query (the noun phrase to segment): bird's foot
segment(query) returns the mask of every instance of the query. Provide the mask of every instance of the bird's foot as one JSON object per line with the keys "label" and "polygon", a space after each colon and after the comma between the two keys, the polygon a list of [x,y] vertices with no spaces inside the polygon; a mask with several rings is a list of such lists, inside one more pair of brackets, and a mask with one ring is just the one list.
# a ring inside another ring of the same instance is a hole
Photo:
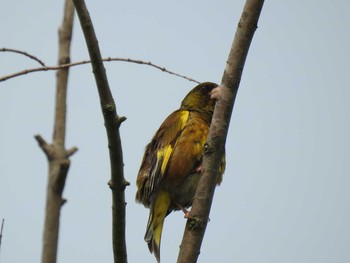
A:
{"label": "bird's foot", "polygon": [[222,90],[221,86],[218,86],[212,90],[211,93],[211,99],[218,99],[219,95],[220,97],[222,92],[220,91]]}
{"label": "bird's foot", "polygon": [[202,165],[198,166],[195,170],[196,173],[201,173],[202,171],[202,166],[200,166]]}
{"label": "bird's foot", "polygon": [[190,217],[190,211],[186,210],[186,212],[184,212],[184,217],[185,219],[189,219]]}
{"label": "bird's foot", "polygon": [[190,218],[190,210],[189,212],[186,208],[181,205],[177,203],[176,204],[178,207],[179,208],[183,211],[184,215],[184,219],[185,217],[186,219]]}

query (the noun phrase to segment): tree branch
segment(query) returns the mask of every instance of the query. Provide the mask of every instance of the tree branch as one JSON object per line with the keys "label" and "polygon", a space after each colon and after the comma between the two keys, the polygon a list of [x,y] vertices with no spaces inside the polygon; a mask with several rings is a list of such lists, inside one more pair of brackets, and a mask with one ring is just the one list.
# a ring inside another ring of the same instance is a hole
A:
{"label": "tree branch", "polygon": [[0,231],[0,253],[1,251],[1,243],[3,234],[3,230],[4,224],[5,219],[3,217],[1,226]]}
{"label": "tree branch", "polygon": [[108,142],[111,170],[111,179],[109,183],[112,193],[112,231],[113,243],[114,263],[127,263],[127,255],[125,239],[125,205],[126,207],[124,190],[127,184],[124,177],[123,166],[123,161],[121,141],[119,132],[120,118],[117,114],[115,103],[110,90],[98,43],[90,16],[84,1],[82,0],[73,0],[80,22],[84,35],[89,53],[97,87],[100,99],[101,108],[104,119]]}
{"label": "tree branch", "polygon": [[248,52],[257,24],[264,1],[262,0],[247,0],[242,13],[228,59],[221,83],[222,91],[218,98],[209,132],[205,153],[202,164],[203,170],[198,186],[189,218],[187,222],[177,262],[180,263],[191,263],[197,261],[200,251],[201,244],[203,239],[207,224],[212,201],[216,185],[219,167],[224,153],[226,139],[234,103],[239,86],[244,65]]}
{"label": "tree branch", "polygon": [[[85,61],[73,62],[75,63],[70,63],[54,66],[46,66],[35,68],[23,70],[9,75],[4,76],[0,78],[0,82],[23,75],[36,72],[43,71],[57,70],[85,64],[88,64],[92,62],[89,60],[83,60]],[[102,61],[107,62],[118,61],[134,63],[138,64],[147,65],[155,68],[167,73],[178,77],[183,78],[189,81],[197,83],[201,83],[200,82],[190,77],[185,76],[166,69],[166,68],[155,64],[149,61],[145,61],[128,58],[113,58],[109,57],[107,58],[103,58]]]}
{"label": "tree branch", "polygon": [[46,66],[44,62],[43,62],[35,56],[28,53],[27,52],[15,49],[7,48],[2,48],[1,47],[0,52],[11,52],[20,54],[28,57],[36,61],[41,65],[44,67]]}
{"label": "tree branch", "polygon": [[[41,263],[55,263],[57,259],[57,253],[59,230],[59,222],[61,207],[66,201],[62,196],[70,164],[69,157],[65,148],[66,114],[66,106],[67,88],[69,68],[64,68],[57,71],[56,77],[56,101],[54,125],[53,138],[53,142],[50,146],[39,134],[35,136],[41,148],[45,153],[49,161],[49,172],[48,179],[44,228],[42,254]],[[64,17],[59,32],[59,53],[58,64],[69,63],[70,57],[70,47],[72,32],[74,13],[74,7],[71,0],[65,0]],[[73,155],[73,150],[70,150],[70,155]]]}

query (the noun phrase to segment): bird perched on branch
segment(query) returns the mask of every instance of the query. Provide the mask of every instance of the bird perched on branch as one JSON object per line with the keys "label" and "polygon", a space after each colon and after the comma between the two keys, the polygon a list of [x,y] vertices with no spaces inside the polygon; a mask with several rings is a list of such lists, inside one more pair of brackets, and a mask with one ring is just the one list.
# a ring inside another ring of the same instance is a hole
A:
{"label": "bird perched on branch", "polygon": [[[190,213],[185,209],[191,206],[201,173],[201,165],[203,154],[203,148],[206,142],[212,118],[217,95],[220,88],[216,83],[206,82],[198,85],[189,92],[183,100],[179,109],[175,111],[167,117],[153,137],[151,141],[146,147],[145,151],[137,179],[137,186],[136,201],[142,203],[145,207],[150,209],[150,212],[144,239],[148,244],[150,252],[154,254],[158,262],[160,262],[160,247],[162,230],[165,217],[174,210],[182,210],[187,218]],[[222,175],[225,168],[225,159],[223,158],[217,182],[219,185],[222,180]]]}

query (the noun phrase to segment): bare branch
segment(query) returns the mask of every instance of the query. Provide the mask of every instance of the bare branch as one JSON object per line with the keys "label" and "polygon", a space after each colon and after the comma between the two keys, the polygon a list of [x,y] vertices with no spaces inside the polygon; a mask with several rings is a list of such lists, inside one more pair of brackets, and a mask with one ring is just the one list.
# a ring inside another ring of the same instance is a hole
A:
{"label": "bare branch", "polygon": [[[47,187],[44,230],[41,263],[55,263],[57,260],[57,253],[59,234],[59,228],[61,207],[67,201],[62,196],[70,164],[69,155],[73,154],[74,150],[66,151],[65,146],[66,120],[66,103],[69,68],[63,68],[57,71],[56,78],[55,116],[54,121],[53,142],[50,146],[40,135],[34,136],[48,157],[49,161],[49,170]],[[61,27],[59,29],[59,49],[58,64],[69,63],[70,57],[70,50],[73,24],[74,14],[74,7],[71,0],[65,0],[64,15]]]}
{"label": "bare branch", "polygon": [[[75,63],[70,63],[54,66],[47,66],[29,69],[24,70],[8,75],[4,76],[0,78],[0,82],[16,77],[30,73],[41,71],[59,70],[60,69],[67,68],[80,65],[92,63],[91,62],[90,60],[83,60],[85,61],[73,62]],[[200,82],[192,78],[176,73],[172,71],[168,70],[164,67],[159,66],[149,61],[145,61],[128,58],[113,58],[110,57],[102,59],[102,61],[107,62],[118,61],[134,63],[138,64],[147,65],[155,68],[167,73],[178,77],[183,78],[189,81],[197,83],[201,83]]]}
{"label": "bare branch", "polygon": [[8,48],[2,48],[1,47],[0,52],[11,52],[21,54],[30,58],[36,61],[41,65],[44,67],[46,66],[44,62],[43,62],[35,56],[28,53],[24,51]]}
{"label": "bare branch", "polygon": [[98,43],[90,16],[84,1],[82,0],[73,0],[76,10],[80,20],[81,27],[83,31],[90,57],[94,75],[100,99],[101,108],[105,124],[107,135],[110,159],[111,171],[110,187],[112,191],[112,229],[113,245],[114,263],[127,263],[127,257],[125,231],[125,218],[126,210],[125,195],[124,191],[127,184],[124,177],[122,148],[119,129],[121,119],[118,117],[116,107],[109,85],[105,69],[103,63]]}
{"label": "bare branch", "polygon": [[227,134],[235,99],[238,89],[244,65],[253,36],[256,29],[258,20],[263,6],[264,0],[247,0],[241,16],[222,79],[222,90],[215,107],[213,117],[208,136],[207,145],[208,150],[205,153],[202,164],[203,170],[201,178],[199,182],[188,221],[187,222],[177,262],[180,263],[193,263],[197,261],[208,220],[213,197],[217,180],[218,173],[224,151]]}
{"label": "bare branch", "polygon": [[3,230],[4,224],[5,219],[3,217],[0,231],[0,253],[1,251],[1,243],[3,234]]}

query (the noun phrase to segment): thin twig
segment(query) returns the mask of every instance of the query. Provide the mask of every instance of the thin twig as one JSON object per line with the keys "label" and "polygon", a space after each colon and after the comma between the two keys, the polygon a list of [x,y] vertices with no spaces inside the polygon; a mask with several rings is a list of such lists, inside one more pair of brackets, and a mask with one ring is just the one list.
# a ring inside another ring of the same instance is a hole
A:
{"label": "thin twig", "polygon": [[4,221],[4,217],[2,220],[2,221],[0,233],[0,252],[1,250],[1,244],[3,232]]}
{"label": "thin twig", "polygon": [[35,56],[28,53],[24,51],[8,48],[2,48],[1,47],[0,52],[11,52],[21,54],[30,58],[36,61],[41,65],[44,67],[46,66],[44,62],[39,59]]}
{"label": "thin twig", "polygon": [[[30,73],[41,71],[57,70],[85,64],[88,64],[92,62],[89,60],[83,60],[85,61],[73,62],[75,63],[70,63],[54,66],[46,66],[19,71],[19,72],[4,76],[0,78],[0,82],[16,77]],[[176,73],[172,71],[168,70],[164,67],[159,66],[149,61],[145,61],[128,58],[113,58],[110,57],[102,59],[102,61],[107,62],[118,61],[134,63],[138,64],[147,65],[155,68],[167,73],[196,83],[200,83],[200,82],[192,78]]]}

